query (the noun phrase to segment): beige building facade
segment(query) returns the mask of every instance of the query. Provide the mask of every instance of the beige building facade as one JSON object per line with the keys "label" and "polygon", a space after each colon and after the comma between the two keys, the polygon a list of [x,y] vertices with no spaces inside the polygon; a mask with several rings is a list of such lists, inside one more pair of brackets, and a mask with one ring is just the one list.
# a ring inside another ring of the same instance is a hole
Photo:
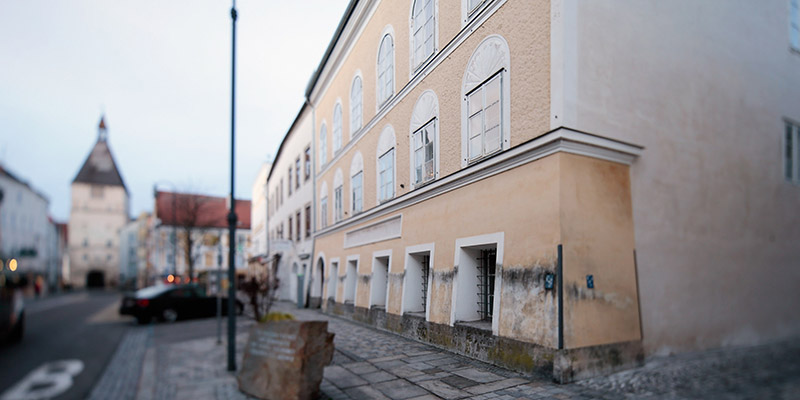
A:
{"label": "beige building facade", "polygon": [[119,233],[128,222],[129,196],[117,166],[110,150],[105,122],[102,118],[98,128],[98,139],[86,160],[71,185],[71,210],[68,225],[69,283],[75,288],[117,285],[119,278]]}
{"label": "beige building facade", "polygon": [[[799,190],[800,82],[796,73],[800,51],[786,32],[791,10],[787,1],[726,7],[727,3],[585,2],[574,0],[419,0],[415,1],[352,1],[308,88],[302,114],[311,114],[313,138],[314,208],[313,271],[323,270],[322,305],[325,310],[524,372],[546,372],[562,382],[636,365],[646,355],[774,341],[800,333],[796,282],[800,252]],[[736,27],[757,26],[746,33]]]}

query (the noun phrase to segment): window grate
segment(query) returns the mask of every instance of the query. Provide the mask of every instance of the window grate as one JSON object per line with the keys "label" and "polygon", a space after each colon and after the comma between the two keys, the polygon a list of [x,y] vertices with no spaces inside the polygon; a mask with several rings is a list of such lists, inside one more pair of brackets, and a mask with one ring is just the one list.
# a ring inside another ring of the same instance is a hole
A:
{"label": "window grate", "polygon": [[424,255],[421,260],[422,278],[422,311],[426,312],[427,308],[427,304],[428,282],[430,270],[429,269],[430,259],[430,255]]}
{"label": "window grate", "polygon": [[480,257],[477,259],[479,264],[478,267],[478,311],[482,321],[492,321],[493,313],[494,290],[496,266],[496,249],[480,250]]}

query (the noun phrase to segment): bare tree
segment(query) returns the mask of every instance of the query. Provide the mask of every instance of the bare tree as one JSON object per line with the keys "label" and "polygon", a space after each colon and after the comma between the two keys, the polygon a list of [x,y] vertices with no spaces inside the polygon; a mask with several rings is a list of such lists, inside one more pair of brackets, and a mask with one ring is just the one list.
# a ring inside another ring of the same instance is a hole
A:
{"label": "bare tree", "polygon": [[263,318],[266,318],[276,298],[278,288],[280,283],[275,269],[263,268],[241,284],[241,288],[247,296],[254,311],[254,316],[255,320],[261,322]]}
{"label": "bare tree", "polygon": [[200,253],[197,245],[202,245],[203,237],[206,231],[214,226],[214,220],[215,216],[212,209],[212,198],[205,196],[194,194],[177,194],[174,202],[175,212],[175,224],[179,232],[178,237],[174,240],[179,240],[188,268],[188,272],[190,283],[194,278],[194,265]]}

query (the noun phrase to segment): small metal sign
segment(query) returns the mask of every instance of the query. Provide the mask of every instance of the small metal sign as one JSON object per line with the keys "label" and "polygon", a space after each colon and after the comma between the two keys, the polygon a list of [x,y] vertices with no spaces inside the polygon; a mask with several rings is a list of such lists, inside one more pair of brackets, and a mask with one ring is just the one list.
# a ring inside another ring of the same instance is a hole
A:
{"label": "small metal sign", "polygon": [[593,275],[587,275],[586,278],[587,283],[587,287],[590,289],[594,289],[594,284]]}
{"label": "small metal sign", "polygon": [[554,287],[554,280],[555,276],[551,273],[547,273],[546,275],[545,273],[545,289],[548,290],[552,290]]}

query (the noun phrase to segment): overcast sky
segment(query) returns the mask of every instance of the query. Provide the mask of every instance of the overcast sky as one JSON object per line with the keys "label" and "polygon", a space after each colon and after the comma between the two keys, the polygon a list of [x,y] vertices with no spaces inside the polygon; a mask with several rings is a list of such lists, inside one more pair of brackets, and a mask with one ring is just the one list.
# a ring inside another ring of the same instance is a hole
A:
{"label": "overcast sky", "polygon": [[[57,220],[65,221],[69,218],[70,185],[96,140],[99,117],[105,113],[110,145],[131,197],[131,216],[152,210],[152,184],[163,181],[162,189],[171,190],[170,185],[225,197],[229,190],[231,47],[230,0],[148,0],[126,1],[90,0],[4,0],[0,2],[0,163],[49,197],[51,213]],[[237,30],[237,77],[236,198],[249,198],[259,165],[276,153],[278,145],[302,105],[305,86],[318,64],[345,9],[347,0],[307,0],[287,1],[239,0]]]}

